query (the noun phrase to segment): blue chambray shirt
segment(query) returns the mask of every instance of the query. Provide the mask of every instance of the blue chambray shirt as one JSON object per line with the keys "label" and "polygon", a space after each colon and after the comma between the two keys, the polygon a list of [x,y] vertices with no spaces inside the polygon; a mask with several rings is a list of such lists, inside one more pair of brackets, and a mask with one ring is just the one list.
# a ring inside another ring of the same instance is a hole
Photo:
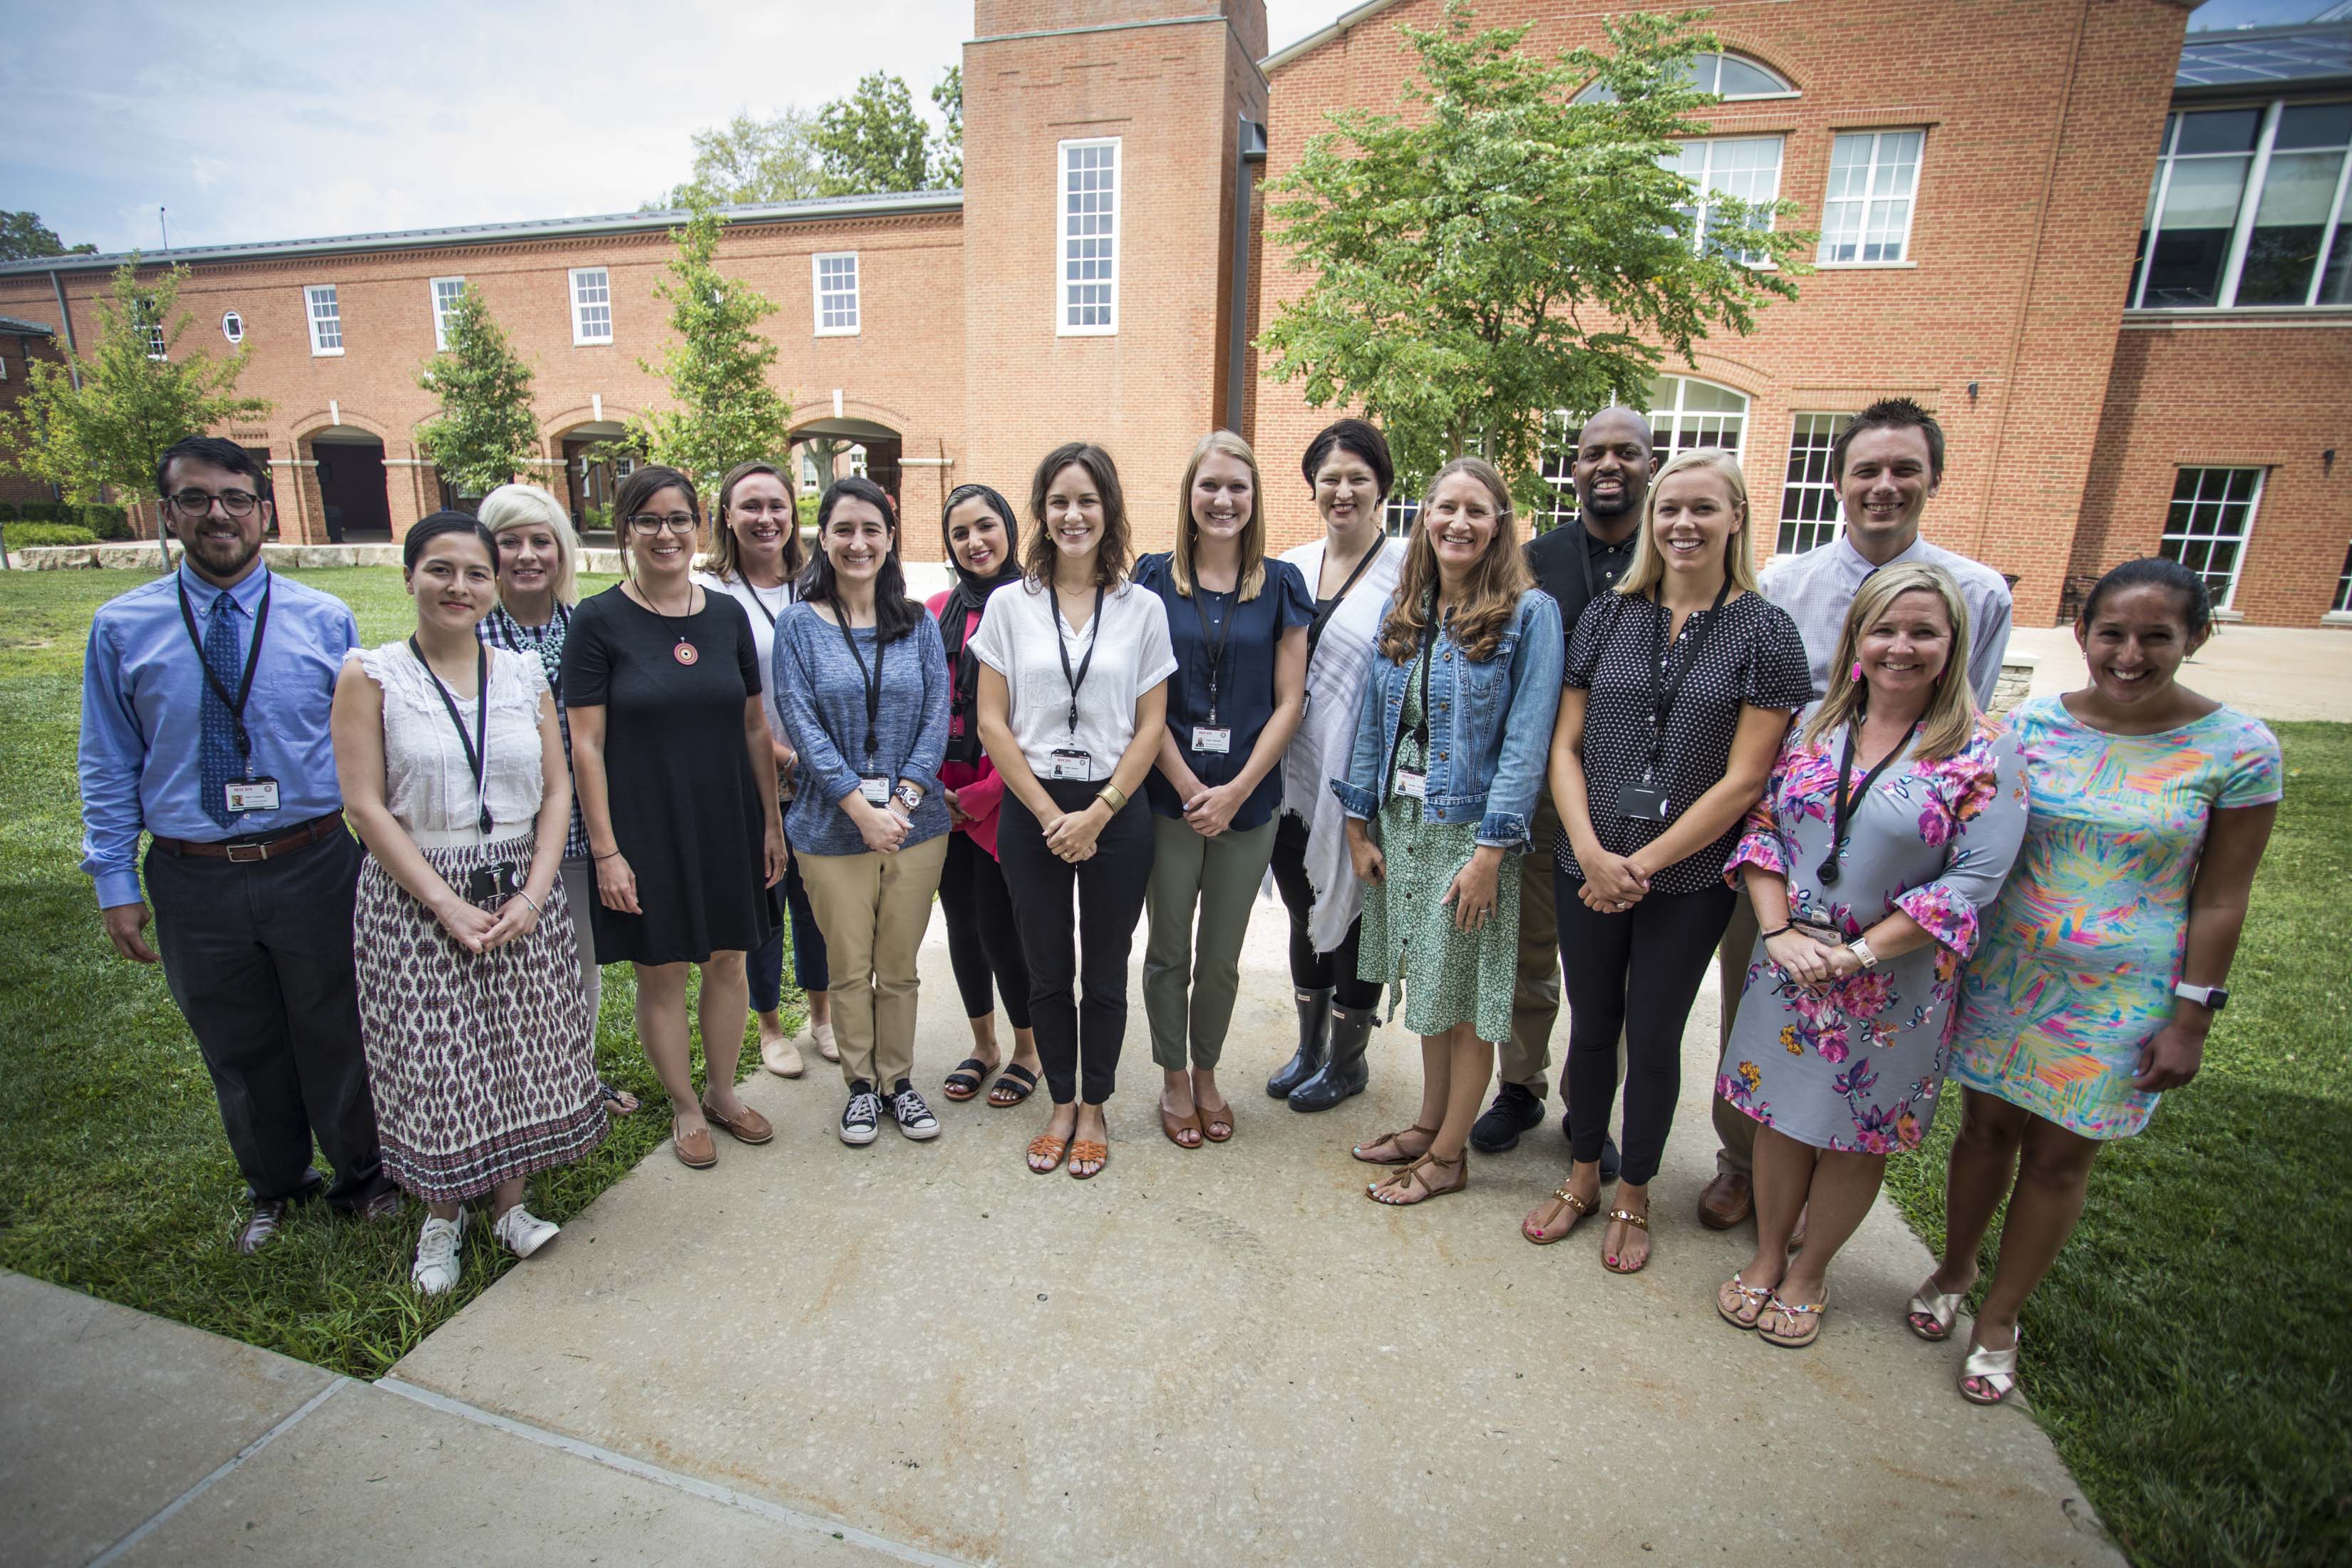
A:
{"label": "blue chambray shirt", "polygon": [[[184,568],[125,593],[99,608],[89,633],[78,759],[85,829],[82,870],[93,877],[101,909],[142,901],[136,860],[142,831],[199,842],[279,831],[342,809],[331,731],[332,691],[346,655],[360,645],[355,618],[343,601],[289,579],[277,579],[264,564],[226,591]],[[199,750],[204,680],[201,654],[187,634],[174,586],[184,584],[201,636],[215,598],[226,593],[237,621],[240,669],[265,588],[270,589],[270,613],[246,713],[254,775],[278,781],[280,805],[276,811],[244,813],[226,834],[205,811],[201,796]]]}
{"label": "blue chambray shirt", "polygon": [[[1511,626],[1486,661],[1470,661],[1444,629],[1433,641],[1430,721],[1432,745],[1423,810],[1425,820],[1437,823],[1478,822],[1476,842],[1518,852],[1530,847],[1528,821],[1546,780],[1551,737],[1562,690],[1565,647],[1559,605],[1538,588],[1524,592]],[[1388,788],[1405,690],[1415,663],[1396,664],[1375,654],[1365,687],[1347,776],[1329,783],[1350,817],[1372,819]]]}

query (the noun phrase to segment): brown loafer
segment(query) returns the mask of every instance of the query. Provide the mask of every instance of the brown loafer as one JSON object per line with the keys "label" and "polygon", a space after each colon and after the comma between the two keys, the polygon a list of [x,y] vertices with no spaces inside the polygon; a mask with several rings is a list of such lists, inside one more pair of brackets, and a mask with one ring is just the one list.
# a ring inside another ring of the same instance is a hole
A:
{"label": "brown loafer", "polygon": [[766,1117],[746,1106],[738,1116],[729,1117],[704,1101],[701,1107],[707,1121],[727,1131],[740,1142],[755,1145],[769,1142],[774,1135],[773,1126]]}
{"label": "brown loafer", "polygon": [[1704,1187],[1698,1201],[1697,1211],[1701,1224],[1713,1230],[1727,1230],[1749,1219],[1753,1212],[1753,1189],[1749,1177],[1735,1173],[1720,1173]]}
{"label": "brown loafer", "polygon": [[694,1169],[707,1169],[717,1163],[716,1151],[708,1126],[689,1131],[682,1129],[674,1115],[673,1123],[673,1143],[675,1155],[683,1164]]}

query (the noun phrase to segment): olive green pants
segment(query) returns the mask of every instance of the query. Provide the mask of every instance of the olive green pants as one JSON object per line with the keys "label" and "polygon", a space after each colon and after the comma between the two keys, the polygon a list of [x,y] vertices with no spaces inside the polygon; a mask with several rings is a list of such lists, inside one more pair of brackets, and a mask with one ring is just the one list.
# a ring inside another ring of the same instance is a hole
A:
{"label": "olive green pants", "polygon": [[1213,1071],[1220,1059],[1239,989],[1238,958],[1256,897],[1272,858],[1276,828],[1272,819],[1253,829],[1204,837],[1183,821],[1154,815],[1154,858],[1145,898],[1149,930],[1141,982],[1155,1063],[1166,1071],[1180,1071],[1190,1066]]}

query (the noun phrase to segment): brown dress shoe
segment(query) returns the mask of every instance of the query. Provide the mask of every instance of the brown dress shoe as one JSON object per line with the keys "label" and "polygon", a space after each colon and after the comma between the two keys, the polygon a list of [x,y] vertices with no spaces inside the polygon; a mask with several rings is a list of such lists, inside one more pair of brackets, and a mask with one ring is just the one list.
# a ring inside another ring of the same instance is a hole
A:
{"label": "brown dress shoe", "polygon": [[250,1256],[270,1242],[280,1232],[288,1209],[288,1201],[280,1199],[256,1199],[248,1215],[235,1236],[232,1245],[236,1253],[241,1256]]}
{"label": "brown dress shoe", "polygon": [[673,1147],[676,1157],[688,1168],[706,1169],[717,1164],[717,1152],[708,1126],[689,1131],[682,1129],[675,1113],[673,1119]]}
{"label": "brown dress shoe", "polygon": [[706,1121],[729,1133],[739,1142],[748,1144],[762,1144],[772,1139],[775,1131],[768,1119],[747,1106],[737,1115],[730,1116],[716,1110],[706,1100],[701,1106]]}
{"label": "brown dress shoe", "polygon": [[403,1194],[397,1187],[389,1187],[372,1197],[355,1212],[355,1217],[363,1222],[373,1224],[396,1218],[400,1215],[403,1205]]}
{"label": "brown dress shoe", "polygon": [[1733,1173],[1720,1173],[1702,1190],[1697,1205],[1698,1217],[1704,1226],[1716,1230],[1727,1230],[1748,1220],[1753,1213],[1752,1184],[1748,1176]]}

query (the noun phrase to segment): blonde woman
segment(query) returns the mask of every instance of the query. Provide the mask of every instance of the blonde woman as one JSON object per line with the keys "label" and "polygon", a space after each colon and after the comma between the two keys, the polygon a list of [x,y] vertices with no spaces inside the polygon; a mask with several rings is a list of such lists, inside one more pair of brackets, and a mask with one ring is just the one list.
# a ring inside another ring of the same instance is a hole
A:
{"label": "blonde woman", "polygon": [[[550,491],[536,485],[509,484],[493,489],[481,501],[477,518],[497,542],[498,604],[476,625],[477,636],[489,647],[538,661],[552,694],[568,767],[571,755],[571,730],[563,701],[562,669],[564,646],[577,598],[576,576],[581,547],[563,504]],[[561,878],[577,951],[583,991],[592,1030],[601,1006],[601,972],[596,958],[592,915],[596,889],[584,822],[575,795],[562,852]],[[624,1117],[638,1108],[635,1095],[602,1084],[607,1112]]]}
{"label": "blonde woman", "polygon": [[1402,1168],[1367,1190],[1375,1202],[1403,1206],[1467,1187],[1466,1140],[1493,1067],[1495,1047],[1509,1031],[1517,963],[1518,871],[1509,858],[1525,853],[1559,689],[1563,634],[1557,605],[1535,586],[1524,563],[1506,482],[1484,458],[1460,458],[1442,467],[1427,489],[1361,700],[1346,777],[1330,783],[1345,809],[1353,871],[1367,889],[1360,937],[1362,978],[1402,986],[1405,1026],[1421,1037],[1424,1085],[1416,1122],[1354,1148],[1357,1160]]}
{"label": "blonde woman", "polygon": [[[1757,1253],[1717,1293],[1721,1316],[1780,1346],[1800,1349],[1818,1337],[1828,1300],[1827,1268],[1876,1197],[1890,1154],[1915,1150],[1933,1121],[1948,1058],[1947,1023],[1980,924],[2008,875],[2026,828],[2027,806],[2016,745],[1978,710],[1968,677],[1970,625],[1958,582],[1938,566],[1898,565],[1874,574],[1856,595],[1835,647],[1832,691],[1799,719],[1724,874],[1749,890],[1762,931],[1744,963],[1736,1024],[1724,1052],[1717,1092],[1756,1123]],[[1799,1213],[1811,1215],[1801,1247],[1791,1258],[1788,1246]]]}
{"label": "blonde woman", "polygon": [[1760,796],[1791,716],[1812,697],[1802,639],[1789,615],[1757,593],[1747,493],[1736,455],[1705,447],[1682,453],[1662,468],[1648,494],[1634,561],[1618,587],[1586,609],[1570,647],[1549,775],[1563,827],[1555,859],[1560,946],[1572,1017],[1568,1069],[1573,1166],[1567,1181],[1523,1221],[1523,1235],[1539,1244],[1558,1241],[1600,1205],[1599,1161],[1617,1090],[1618,1039],[1623,1034],[1627,1065],[1621,1172],[1601,1250],[1612,1273],[1636,1273],[1650,1258],[1648,1186],[1659,1166],[1678,1097],[1681,1044],[1688,1013],[1731,912],[1733,895],[1722,878],[1746,814]]}
{"label": "blonde woman", "polygon": [[1253,453],[1238,437],[1220,429],[1197,443],[1181,483],[1175,549],[1139,559],[1134,582],[1158,595],[1164,605],[1178,668],[1169,681],[1165,731],[1146,787],[1154,823],[1154,855],[1146,901],[1150,927],[1143,973],[1145,1009],[1164,1084],[1160,1107],[1164,1134],[1182,1149],[1232,1138],[1235,1113],[1214,1080],[1240,982],[1237,962],[1255,897],[1271,861],[1282,783],[1277,768],[1304,713],[1307,628],[1316,613],[1304,579],[1295,565],[1265,558],[1260,476]]}

